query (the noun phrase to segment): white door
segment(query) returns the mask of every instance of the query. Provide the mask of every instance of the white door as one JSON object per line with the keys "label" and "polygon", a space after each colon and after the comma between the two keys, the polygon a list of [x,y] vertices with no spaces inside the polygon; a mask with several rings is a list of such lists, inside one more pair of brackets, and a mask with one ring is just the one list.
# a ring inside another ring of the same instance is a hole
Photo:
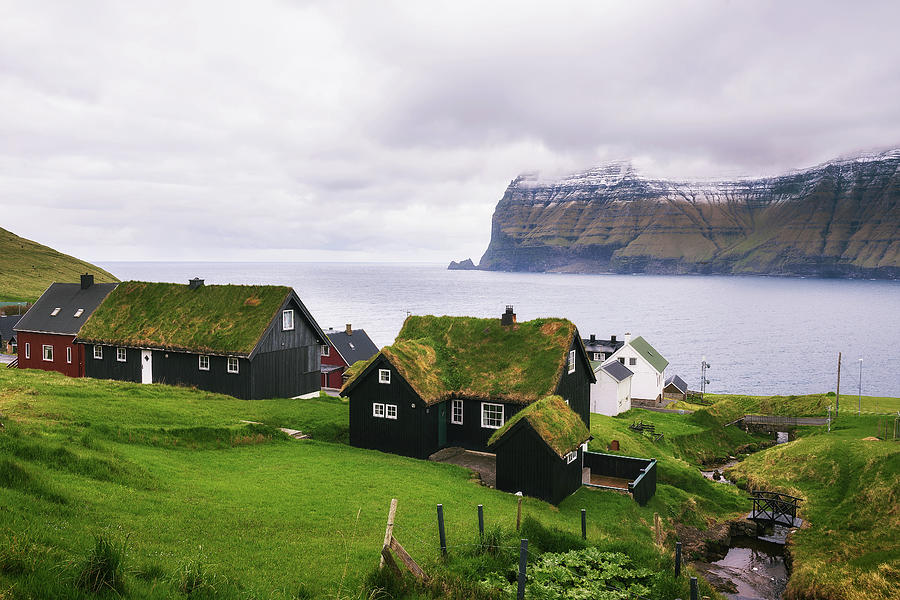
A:
{"label": "white door", "polygon": [[152,352],[148,350],[141,350],[141,384],[149,384],[153,382],[152,373]]}

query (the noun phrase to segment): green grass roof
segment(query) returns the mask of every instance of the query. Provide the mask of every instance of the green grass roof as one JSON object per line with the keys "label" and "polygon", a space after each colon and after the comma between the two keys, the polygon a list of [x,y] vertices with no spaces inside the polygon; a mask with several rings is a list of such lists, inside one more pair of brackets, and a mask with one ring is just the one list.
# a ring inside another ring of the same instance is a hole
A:
{"label": "green grass roof", "polygon": [[79,339],[88,343],[94,342],[107,344],[227,354],[250,354],[291,291],[290,287],[257,285],[206,285],[192,290],[185,284],[136,282],[131,281],[120,284],[103,302],[85,323],[79,334]]}
{"label": "green grass roof", "polygon": [[640,336],[631,341],[630,345],[643,357],[659,372],[663,372],[669,363],[669,361],[656,351],[644,338]]}
{"label": "green grass roof", "polygon": [[[569,349],[575,334],[575,324],[563,319],[538,319],[504,327],[497,318],[413,316],[407,318],[393,345],[384,348],[375,358],[385,355],[428,405],[453,397],[497,400],[511,402],[530,403],[554,392],[567,361]],[[351,385],[364,367],[354,369],[344,389]]]}
{"label": "green grass roof", "polygon": [[565,402],[559,395],[545,397],[521,410],[517,413],[492,435],[488,442],[489,446],[494,444],[502,438],[520,420],[525,419],[534,430],[552,449],[561,458],[575,449],[590,438],[590,433],[582,420]]}

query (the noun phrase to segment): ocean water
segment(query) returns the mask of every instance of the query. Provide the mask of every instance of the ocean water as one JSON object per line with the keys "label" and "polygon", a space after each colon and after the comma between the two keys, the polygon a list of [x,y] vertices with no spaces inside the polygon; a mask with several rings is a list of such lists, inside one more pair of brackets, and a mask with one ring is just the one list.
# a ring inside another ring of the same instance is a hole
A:
{"label": "ocean water", "polygon": [[99,265],[123,279],[185,282],[196,275],[212,285],[231,282],[292,285],[322,328],[343,328],[346,323],[365,330],[379,347],[392,343],[407,314],[465,315],[498,318],[508,304],[513,304],[519,320],[551,316],[571,319],[585,338],[593,332],[599,337],[641,335],[670,361],[667,374],[680,374],[694,390],[699,388],[701,359],[705,356],[712,367],[708,372],[709,392],[765,394],[822,393],[836,388],[838,351],[843,353],[841,395],[857,394],[862,357],[862,395],[900,396],[900,282],[762,277],[538,274],[447,270],[443,264],[319,263],[103,262]]}

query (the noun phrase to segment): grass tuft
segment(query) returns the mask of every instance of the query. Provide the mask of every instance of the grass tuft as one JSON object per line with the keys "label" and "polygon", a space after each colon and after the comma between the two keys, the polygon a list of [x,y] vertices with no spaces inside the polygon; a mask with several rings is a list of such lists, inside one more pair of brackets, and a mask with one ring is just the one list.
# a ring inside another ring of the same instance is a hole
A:
{"label": "grass tuft", "polygon": [[76,585],[80,588],[95,594],[108,589],[120,593],[124,592],[123,575],[123,564],[125,559],[127,539],[120,544],[116,544],[104,536],[100,535],[95,537],[95,545],[79,571],[76,580]]}

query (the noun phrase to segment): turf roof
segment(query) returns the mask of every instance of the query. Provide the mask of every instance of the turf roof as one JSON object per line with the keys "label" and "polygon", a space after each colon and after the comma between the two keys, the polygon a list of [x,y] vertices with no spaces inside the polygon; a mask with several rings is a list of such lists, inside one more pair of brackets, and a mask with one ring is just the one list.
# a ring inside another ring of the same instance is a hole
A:
{"label": "turf roof", "polygon": [[488,442],[489,446],[494,445],[521,420],[525,419],[534,430],[561,459],[590,438],[590,433],[582,420],[565,402],[559,395],[551,395],[543,398],[526,407],[517,413],[492,435]]}
{"label": "turf roof", "polygon": [[291,288],[283,286],[249,285],[205,285],[192,290],[186,284],[154,283],[130,281],[121,284],[111,292],[85,323],[78,336],[79,340],[88,343],[97,342],[105,344],[228,354],[250,354],[291,292]]}
{"label": "turf roof", "polygon": [[412,316],[407,318],[393,345],[386,347],[364,366],[353,368],[344,389],[350,387],[365,367],[380,356],[386,357],[428,405],[454,397],[503,401],[528,404],[554,392],[567,363],[568,354],[575,332],[575,325],[566,319],[537,319],[503,327],[498,318]]}

